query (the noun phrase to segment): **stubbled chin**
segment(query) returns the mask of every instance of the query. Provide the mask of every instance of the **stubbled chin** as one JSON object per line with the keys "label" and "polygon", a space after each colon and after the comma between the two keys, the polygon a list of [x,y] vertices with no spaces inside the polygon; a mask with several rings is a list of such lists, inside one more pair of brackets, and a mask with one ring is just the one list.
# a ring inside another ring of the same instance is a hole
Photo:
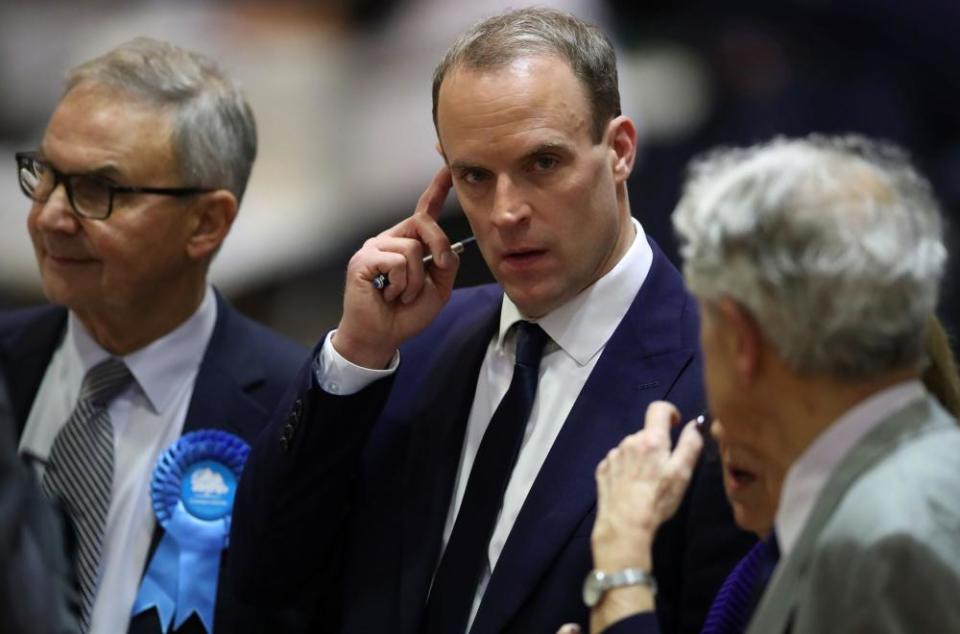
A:
{"label": "stubbled chin", "polygon": [[526,284],[512,283],[508,280],[500,282],[507,294],[525,317],[534,318],[540,318],[555,308],[556,299],[551,298],[547,292],[537,292],[545,289],[537,288],[535,280]]}

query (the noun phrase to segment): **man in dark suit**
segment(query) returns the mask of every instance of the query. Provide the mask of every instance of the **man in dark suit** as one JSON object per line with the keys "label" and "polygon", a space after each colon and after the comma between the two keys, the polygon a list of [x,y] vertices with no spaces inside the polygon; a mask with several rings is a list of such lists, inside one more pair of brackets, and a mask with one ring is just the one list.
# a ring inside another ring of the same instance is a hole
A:
{"label": "man in dark suit", "polygon": [[[23,192],[33,201],[28,222],[46,296],[55,306],[22,310],[0,315],[0,361],[6,373],[21,454],[34,460],[45,490],[62,502],[77,534],[78,576],[83,630],[94,632],[158,632],[163,629],[154,607],[130,616],[145,571],[164,536],[154,516],[151,484],[158,458],[186,432],[217,428],[252,443],[306,355],[304,350],[242,316],[207,284],[208,265],[232,226],[257,149],[253,115],[241,92],[210,60],[165,43],[139,38],[70,71],[65,93],[52,116],[38,151],[17,154],[18,175]],[[221,631],[264,631],[271,628],[270,615],[244,610],[223,580],[229,557],[227,552],[207,578],[193,579],[195,571],[181,568],[179,583],[217,584],[215,606],[207,616],[188,611],[170,627],[188,632],[210,629],[210,615]]]}
{"label": "man in dark suit", "polygon": [[[591,567],[589,541],[595,506],[593,470],[609,449],[641,423],[644,409],[652,399],[673,398],[689,416],[704,406],[695,309],[676,271],[631,215],[625,187],[636,156],[636,129],[620,112],[614,52],[607,38],[594,27],[560,11],[528,9],[493,17],[465,33],[440,64],[434,79],[434,115],[444,164],[410,218],[368,241],[349,263],[342,322],[317,348],[315,360],[300,373],[299,385],[254,448],[239,489],[231,539],[238,590],[245,599],[275,606],[311,593],[324,605],[325,632],[553,632],[562,622],[588,619],[580,588]],[[681,515],[659,535],[653,567],[660,587],[659,617],[667,632],[698,631],[712,595],[747,543],[733,527],[716,471],[702,469]],[[451,292],[459,261],[436,219],[451,187],[455,188],[485,260],[499,284]]]}

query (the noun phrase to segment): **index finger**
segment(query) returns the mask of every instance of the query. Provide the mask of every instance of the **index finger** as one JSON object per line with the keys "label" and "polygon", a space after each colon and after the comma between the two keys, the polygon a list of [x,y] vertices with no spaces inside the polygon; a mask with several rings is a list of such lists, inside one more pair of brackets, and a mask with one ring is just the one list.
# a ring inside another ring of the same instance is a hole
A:
{"label": "index finger", "polygon": [[687,478],[693,470],[704,445],[703,436],[698,432],[695,422],[691,421],[686,425],[681,433],[676,447],[670,459],[670,462],[675,470],[680,470]]}
{"label": "index finger", "polygon": [[425,214],[435,221],[439,218],[444,203],[449,192],[452,187],[452,173],[448,166],[444,165],[435,174],[430,184],[420,197],[415,210],[415,215]]}
{"label": "index finger", "polygon": [[450,241],[437,222],[445,201],[452,186],[452,175],[449,168],[445,165],[438,170],[430,184],[419,199],[414,215],[416,229],[419,239],[427,246],[430,253],[433,257],[434,265],[446,269],[450,263],[444,254],[450,252]]}

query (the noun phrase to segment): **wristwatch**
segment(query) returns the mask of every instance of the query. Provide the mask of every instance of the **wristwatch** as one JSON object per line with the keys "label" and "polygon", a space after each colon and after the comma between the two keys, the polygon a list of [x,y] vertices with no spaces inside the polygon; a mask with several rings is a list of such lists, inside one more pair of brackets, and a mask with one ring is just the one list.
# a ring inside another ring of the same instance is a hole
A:
{"label": "wristwatch", "polygon": [[652,594],[656,595],[656,582],[652,574],[640,568],[628,568],[610,573],[599,570],[592,570],[587,576],[583,585],[583,600],[587,607],[594,607],[608,590],[620,587],[634,585],[644,585],[648,586]]}

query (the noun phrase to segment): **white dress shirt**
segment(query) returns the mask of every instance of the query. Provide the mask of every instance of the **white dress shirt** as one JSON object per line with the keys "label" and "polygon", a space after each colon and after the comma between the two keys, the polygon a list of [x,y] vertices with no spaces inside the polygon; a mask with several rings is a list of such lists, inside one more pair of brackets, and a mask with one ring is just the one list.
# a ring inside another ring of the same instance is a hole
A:
{"label": "white dress shirt", "polygon": [[[540,363],[538,388],[518,458],[511,475],[488,549],[488,563],[477,589],[467,631],[471,626],[488,581],[526,497],[546,457],[607,342],[625,315],[649,272],[653,255],[641,225],[634,219],[635,237],[629,249],[611,271],[571,300],[537,321],[550,338]],[[512,378],[515,354],[515,331],[509,328],[523,317],[514,303],[504,296],[498,333],[490,342],[480,369],[475,396],[470,412],[452,500],[446,521],[443,539],[444,549],[451,534],[482,437],[497,407],[507,391]],[[329,392],[347,394],[358,391],[377,378],[390,374],[397,366],[397,356],[388,370],[368,370],[349,363],[335,351],[328,336],[316,362],[318,384]]]}
{"label": "white dress shirt", "polygon": [[865,399],[849,410],[823,431],[800,456],[789,469],[783,483],[780,502],[775,518],[775,526],[782,560],[787,557],[796,544],[825,485],[844,459],[863,438],[892,414],[925,397],[927,392],[919,380],[910,380],[885,389]]}
{"label": "white dress shirt", "polygon": [[[138,591],[155,524],[150,495],[150,484],[158,458],[181,434],[199,367],[215,327],[217,308],[213,290],[208,287],[201,305],[193,315],[173,331],[137,351],[122,358],[134,377],[134,382],[110,403],[108,409],[114,433],[114,472],[110,505],[105,527],[101,566],[101,576],[91,618],[90,634],[114,634],[127,631],[132,607]],[[30,454],[45,463],[56,436],[73,411],[83,378],[88,370],[111,355],[96,343],[79,320],[70,312],[64,338],[51,359],[30,412],[20,444],[20,454]]]}

